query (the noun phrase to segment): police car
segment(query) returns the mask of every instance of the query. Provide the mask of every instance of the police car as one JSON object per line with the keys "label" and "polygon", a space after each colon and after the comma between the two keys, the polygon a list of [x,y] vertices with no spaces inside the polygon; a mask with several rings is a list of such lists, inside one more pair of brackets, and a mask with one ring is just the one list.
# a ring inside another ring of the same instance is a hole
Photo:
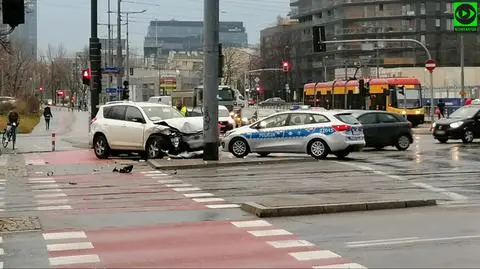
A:
{"label": "police car", "polygon": [[245,157],[250,153],[257,153],[263,157],[267,156],[271,153],[306,153],[317,159],[322,159],[326,158],[328,154],[333,154],[340,158],[344,158],[352,152],[361,151],[365,145],[363,130],[362,126],[352,114],[346,112],[336,111],[320,111],[311,110],[307,111],[289,111],[277,113],[263,119],[252,124],[227,132],[221,143],[222,150],[230,152],[235,156],[239,158]]}

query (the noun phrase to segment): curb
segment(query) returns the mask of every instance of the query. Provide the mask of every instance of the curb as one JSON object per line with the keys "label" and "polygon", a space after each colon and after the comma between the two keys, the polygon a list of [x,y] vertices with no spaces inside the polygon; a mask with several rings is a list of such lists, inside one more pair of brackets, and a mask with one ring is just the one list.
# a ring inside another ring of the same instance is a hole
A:
{"label": "curb", "polygon": [[280,207],[269,207],[253,202],[244,203],[241,205],[241,209],[246,212],[250,213],[262,218],[267,217],[277,217],[294,216],[305,215],[326,214],[347,212],[380,210],[393,209],[418,207],[435,206],[437,205],[437,201],[432,199],[430,200],[417,200],[395,201],[387,201],[371,202],[331,204],[315,205],[292,206]]}
{"label": "curb", "polygon": [[185,169],[208,168],[215,167],[238,166],[256,165],[267,164],[272,164],[287,163],[310,162],[314,162],[318,160],[308,157],[304,158],[298,157],[300,158],[288,158],[268,159],[264,160],[260,159],[253,159],[251,160],[245,159],[241,162],[237,161],[233,162],[211,161],[201,161],[201,163],[188,164],[184,164],[180,163],[175,164],[173,160],[168,162],[172,162],[172,164],[157,164],[158,160],[147,160],[148,164],[155,169]]}

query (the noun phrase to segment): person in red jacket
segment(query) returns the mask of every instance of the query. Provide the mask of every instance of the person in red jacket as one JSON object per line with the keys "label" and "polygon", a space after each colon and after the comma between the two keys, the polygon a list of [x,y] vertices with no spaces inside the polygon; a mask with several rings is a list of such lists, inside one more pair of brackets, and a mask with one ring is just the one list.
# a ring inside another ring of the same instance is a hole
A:
{"label": "person in red jacket", "polygon": [[464,105],[471,105],[472,103],[472,99],[471,98],[467,98],[465,101]]}

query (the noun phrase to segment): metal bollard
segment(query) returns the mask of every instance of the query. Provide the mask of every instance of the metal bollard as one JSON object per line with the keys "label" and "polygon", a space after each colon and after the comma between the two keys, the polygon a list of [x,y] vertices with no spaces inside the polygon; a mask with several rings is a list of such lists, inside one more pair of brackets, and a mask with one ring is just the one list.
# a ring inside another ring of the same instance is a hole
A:
{"label": "metal bollard", "polygon": [[55,132],[52,132],[51,138],[52,137],[51,145],[52,147],[52,151],[55,151],[55,139],[56,135]]}

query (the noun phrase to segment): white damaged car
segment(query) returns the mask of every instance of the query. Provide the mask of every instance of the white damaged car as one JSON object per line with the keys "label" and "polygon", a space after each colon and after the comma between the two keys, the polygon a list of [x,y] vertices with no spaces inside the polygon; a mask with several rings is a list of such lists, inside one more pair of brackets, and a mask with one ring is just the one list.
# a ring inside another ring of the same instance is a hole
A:
{"label": "white damaged car", "polygon": [[100,106],[96,117],[90,122],[89,143],[93,147],[95,154],[99,159],[103,159],[107,158],[114,153],[135,152],[143,154],[147,158],[152,159],[157,158],[161,158],[167,155],[178,155],[184,153],[203,151],[203,117],[185,117],[174,108],[168,105],[148,103],[141,103],[125,101],[119,101]]}

